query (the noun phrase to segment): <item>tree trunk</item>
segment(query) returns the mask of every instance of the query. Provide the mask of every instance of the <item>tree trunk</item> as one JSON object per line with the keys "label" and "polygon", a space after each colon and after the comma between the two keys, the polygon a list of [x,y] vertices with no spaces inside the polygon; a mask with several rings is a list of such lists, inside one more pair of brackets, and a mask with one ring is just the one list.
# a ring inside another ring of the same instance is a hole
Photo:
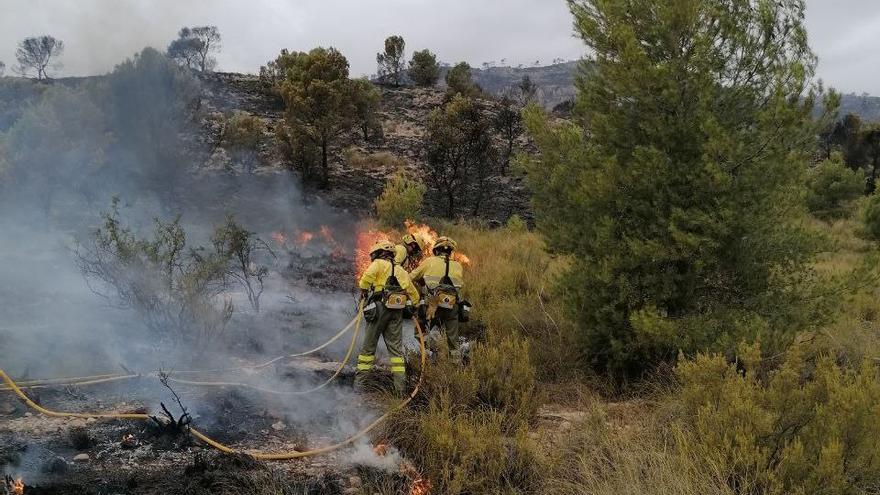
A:
{"label": "tree trunk", "polygon": [[447,188],[447,217],[451,219],[454,214],[454,190],[452,186]]}
{"label": "tree trunk", "polygon": [[329,184],[329,171],[328,160],[327,139],[323,138],[321,143],[322,153],[322,169],[321,188],[326,189]]}

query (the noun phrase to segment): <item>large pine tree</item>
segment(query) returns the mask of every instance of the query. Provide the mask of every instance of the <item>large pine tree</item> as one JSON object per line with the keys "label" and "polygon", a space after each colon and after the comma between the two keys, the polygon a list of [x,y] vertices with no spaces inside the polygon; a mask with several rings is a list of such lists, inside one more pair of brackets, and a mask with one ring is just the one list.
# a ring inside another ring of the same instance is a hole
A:
{"label": "large pine tree", "polygon": [[803,212],[804,177],[817,128],[811,114],[820,91],[812,83],[816,59],[806,41],[803,0],[569,0],[576,31],[593,54],[583,63],[574,123],[555,126],[535,107],[527,112],[528,126],[542,153],[528,165],[538,223],[552,250],[573,255],[575,260],[562,285],[585,338],[586,352],[594,368],[629,377],[662,360],[673,359],[679,350],[732,349],[741,340],[784,341],[786,331],[811,318],[795,308],[793,289],[804,278],[812,240],[797,223]]}

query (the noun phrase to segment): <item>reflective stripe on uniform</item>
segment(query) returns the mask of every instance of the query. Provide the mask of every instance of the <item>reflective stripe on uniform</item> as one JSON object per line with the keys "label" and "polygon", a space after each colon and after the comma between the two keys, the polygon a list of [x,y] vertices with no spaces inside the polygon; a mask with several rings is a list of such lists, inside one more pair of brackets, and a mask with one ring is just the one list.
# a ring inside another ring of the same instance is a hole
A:
{"label": "reflective stripe on uniform", "polygon": [[375,355],[359,355],[358,358],[357,371],[370,371],[373,367],[373,363],[375,360]]}
{"label": "reflective stripe on uniform", "polygon": [[390,362],[391,366],[390,367],[392,372],[397,373],[405,373],[405,361],[403,357],[391,357]]}

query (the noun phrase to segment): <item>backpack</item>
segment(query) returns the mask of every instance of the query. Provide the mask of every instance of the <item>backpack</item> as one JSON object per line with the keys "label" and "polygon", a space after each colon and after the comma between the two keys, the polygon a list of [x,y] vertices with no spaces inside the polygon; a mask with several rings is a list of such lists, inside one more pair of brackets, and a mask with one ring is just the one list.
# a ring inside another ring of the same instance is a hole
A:
{"label": "backpack", "polygon": [[437,307],[447,309],[452,309],[458,300],[458,290],[449,276],[450,259],[448,255],[445,258],[445,273],[439,284],[433,290],[433,294],[437,302]]}
{"label": "backpack", "polygon": [[391,274],[386,281],[382,293],[382,301],[384,306],[388,309],[404,309],[407,305],[408,296],[401,286],[395,274],[395,263],[391,260],[392,270]]}

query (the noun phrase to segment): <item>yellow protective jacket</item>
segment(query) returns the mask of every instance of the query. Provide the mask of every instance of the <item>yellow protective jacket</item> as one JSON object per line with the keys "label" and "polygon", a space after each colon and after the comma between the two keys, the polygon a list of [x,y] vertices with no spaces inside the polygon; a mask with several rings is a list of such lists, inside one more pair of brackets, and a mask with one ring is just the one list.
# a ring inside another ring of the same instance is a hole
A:
{"label": "yellow protective jacket", "polygon": [[[382,259],[375,259],[368,267],[362,276],[359,282],[359,288],[366,290],[380,291],[384,289],[386,283],[392,272],[392,262]],[[405,290],[413,304],[417,304],[420,298],[419,293],[406,271],[400,267],[394,268],[394,274],[400,284],[401,288]]]}
{"label": "yellow protective jacket", "polygon": [[[446,272],[446,260],[445,256],[432,256],[423,261],[410,275],[413,282],[424,281],[425,285],[430,289],[436,288],[440,283]],[[449,276],[455,287],[460,288],[463,286],[463,268],[461,264],[455,260],[449,259]]]}

